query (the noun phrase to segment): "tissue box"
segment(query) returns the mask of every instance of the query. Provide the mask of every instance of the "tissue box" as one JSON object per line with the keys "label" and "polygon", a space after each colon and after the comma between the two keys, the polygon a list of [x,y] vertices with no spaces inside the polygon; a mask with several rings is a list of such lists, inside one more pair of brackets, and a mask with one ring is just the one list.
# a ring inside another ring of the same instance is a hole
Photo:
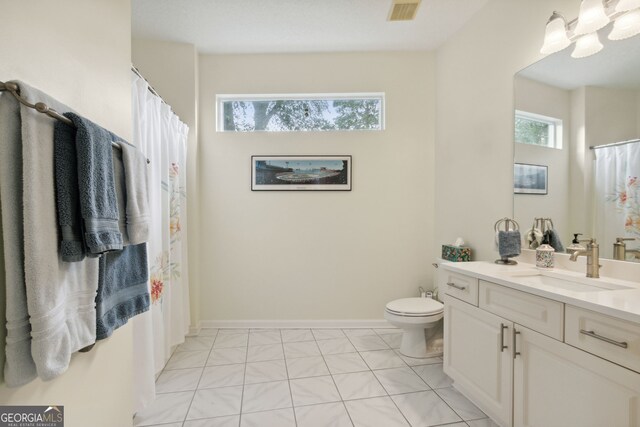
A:
{"label": "tissue box", "polygon": [[446,245],[442,245],[442,252],[441,257],[445,260],[455,262],[467,262],[471,261],[471,248],[467,247],[460,246]]}

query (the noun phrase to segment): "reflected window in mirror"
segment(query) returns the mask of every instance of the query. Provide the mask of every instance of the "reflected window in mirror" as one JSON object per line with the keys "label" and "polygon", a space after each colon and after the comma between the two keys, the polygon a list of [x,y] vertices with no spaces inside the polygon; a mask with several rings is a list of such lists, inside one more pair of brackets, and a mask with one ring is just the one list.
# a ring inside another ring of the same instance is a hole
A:
{"label": "reflected window in mirror", "polygon": [[517,143],[526,144],[558,149],[562,149],[562,120],[533,113],[524,111],[516,110],[515,117],[515,140]]}

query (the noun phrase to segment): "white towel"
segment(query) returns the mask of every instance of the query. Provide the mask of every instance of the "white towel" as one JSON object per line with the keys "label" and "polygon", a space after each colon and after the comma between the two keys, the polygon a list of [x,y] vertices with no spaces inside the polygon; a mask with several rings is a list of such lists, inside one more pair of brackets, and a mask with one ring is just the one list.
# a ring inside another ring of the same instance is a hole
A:
{"label": "white towel", "polygon": [[[75,263],[63,263],[58,254],[58,246],[53,155],[53,119],[21,104],[23,177],[24,259],[28,310],[31,324],[31,352],[39,377],[44,380],[50,380],[66,371],[73,353],[95,342],[96,330],[95,299],[98,281],[98,259],[89,259]],[[33,103],[41,101],[61,113],[71,110],[47,95],[18,81],[22,96]]]}
{"label": "white towel", "polygon": [[16,387],[28,383],[37,376],[36,367],[31,356],[31,339],[24,274],[22,191],[22,165],[20,115],[19,104],[9,92],[0,92],[0,200],[2,217],[5,283],[6,323],[7,330],[4,366],[4,380],[9,387]]}
{"label": "white towel", "polygon": [[134,245],[140,244],[148,241],[149,231],[149,209],[147,179],[147,160],[143,153],[135,147],[123,141],[118,141],[122,151],[122,161],[124,168],[126,195],[126,221],[129,244]]}

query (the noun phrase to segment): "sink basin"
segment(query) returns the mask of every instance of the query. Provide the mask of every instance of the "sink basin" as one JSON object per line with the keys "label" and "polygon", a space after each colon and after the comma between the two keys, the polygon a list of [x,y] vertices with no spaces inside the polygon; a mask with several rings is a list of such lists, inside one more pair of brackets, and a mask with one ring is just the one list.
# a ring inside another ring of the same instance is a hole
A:
{"label": "sink basin", "polygon": [[597,279],[582,277],[577,277],[552,271],[543,271],[535,269],[530,269],[526,270],[514,271],[507,274],[512,279],[523,284],[537,287],[544,286],[578,292],[597,292],[617,290],[635,289],[632,287],[612,282],[606,279]]}

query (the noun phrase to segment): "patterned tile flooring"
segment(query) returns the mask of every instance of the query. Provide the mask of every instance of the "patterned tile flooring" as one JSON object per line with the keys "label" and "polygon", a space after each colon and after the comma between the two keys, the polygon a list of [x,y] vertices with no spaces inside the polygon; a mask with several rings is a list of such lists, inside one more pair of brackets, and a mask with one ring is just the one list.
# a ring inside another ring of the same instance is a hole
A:
{"label": "patterned tile flooring", "polygon": [[395,329],[203,329],[198,336],[189,337],[177,348],[157,381],[157,397],[155,403],[136,415],[133,422],[136,427],[290,427],[386,427],[405,426],[492,427],[496,426],[486,415],[454,389],[449,378],[442,372],[442,358],[413,359],[398,354],[401,333]]}

